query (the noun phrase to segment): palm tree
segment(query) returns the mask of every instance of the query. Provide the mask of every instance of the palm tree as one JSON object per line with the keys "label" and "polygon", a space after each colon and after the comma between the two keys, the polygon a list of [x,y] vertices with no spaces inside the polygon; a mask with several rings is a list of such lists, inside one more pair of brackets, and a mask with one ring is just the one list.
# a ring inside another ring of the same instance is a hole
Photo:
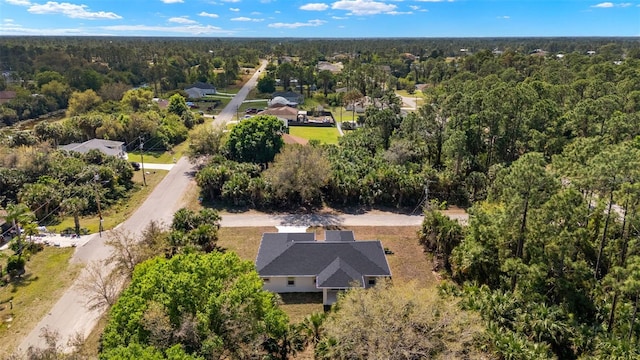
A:
{"label": "palm tree", "polygon": [[17,204],[9,204],[6,209],[5,221],[12,223],[12,229],[15,234],[20,234],[20,225],[22,225],[32,221],[36,218],[34,215],[26,205],[22,203]]}
{"label": "palm tree", "polygon": [[29,235],[29,241],[32,242],[32,236],[35,235],[39,234],[38,225],[36,222],[30,222],[23,225],[23,230],[25,237]]}
{"label": "palm tree", "polygon": [[80,225],[79,216],[83,210],[84,210],[88,207],[88,203],[87,199],[83,198],[76,197],[72,197],[64,200],[61,205],[64,212],[73,216],[74,218],[75,231],[76,235],[80,235]]}
{"label": "palm tree", "polygon": [[5,221],[12,223],[12,230],[16,237],[17,245],[17,253],[20,259],[22,252],[22,237],[21,233],[20,228],[25,226],[26,224],[31,223],[35,220],[35,216],[25,204],[20,203],[18,204],[9,204],[6,209],[7,213],[5,216]]}
{"label": "palm tree", "polygon": [[320,341],[322,334],[322,326],[324,321],[326,317],[324,313],[314,313],[307,316],[300,325],[300,329],[305,337],[305,343],[309,344],[310,343],[316,346]]}

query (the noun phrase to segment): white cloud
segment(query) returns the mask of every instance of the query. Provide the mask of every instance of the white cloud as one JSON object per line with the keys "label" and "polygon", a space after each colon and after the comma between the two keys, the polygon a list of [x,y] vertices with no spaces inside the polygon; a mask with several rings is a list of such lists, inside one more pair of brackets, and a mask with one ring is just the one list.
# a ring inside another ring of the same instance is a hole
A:
{"label": "white cloud", "polygon": [[197,22],[197,21],[187,18],[189,17],[183,16],[181,17],[173,17],[168,19],[169,22],[181,24],[196,24]]}
{"label": "white cloud", "polygon": [[332,4],[332,9],[343,10],[349,11],[355,15],[373,15],[383,13],[387,13],[395,10],[397,6],[393,4],[388,4],[371,0],[340,0]]}
{"label": "white cloud", "polygon": [[602,2],[591,6],[593,8],[607,8],[620,7],[625,8],[633,5],[633,4],[628,2],[624,3],[603,2]]}
{"label": "white cloud", "polygon": [[414,13],[411,11],[404,12],[396,11],[391,11],[386,13],[386,14],[391,15],[409,15]]}
{"label": "white cloud", "polygon": [[300,7],[301,10],[314,11],[323,11],[328,9],[329,7],[327,4],[323,3],[309,3],[301,6]]}
{"label": "white cloud", "polygon": [[332,16],[332,19],[337,20],[346,20],[350,18],[348,17],[342,17],[336,16]]}
{"label": "white cloud", "polygon": [[68,3],[60,3],[50,1],[44,4],[31,4],[27,11],[33,14],[62,14],[70,18],[75,18],[92,20],[99,19],[121,19],[122,17],[112,12],[106,12],[102,11],[94,12],[89,11],[87,5],[80,5]]}
{"label": "white cloud", "polygon": [[14,21],[14,19],[6,18],[2,20],[4,21],[2,22],[9,23],[13,23]]}
{"label": "white cloud", "polygon": [[422,2],[454,2],[454,0],[417,0],[415,1]]}
{"label": "white cloud", "polygon": [[112,26],[105,26],[100,28],[108,31],[125,32],[131,32],[135,33],[144,32],[153,32],[176,33],[196,35],[213,34],[233,34],[233,31],[224,30],[218,27],[209,25],[197,25],[175,26],[160,26],[138,25],[114,25]]}
{"label": "white cloud", "polygon": [[163,3],[168,4],[178,3],[182,3],[185,1],[181,0],[161,0]]}
{"label": "white cloud", "polygon": [[238,12],[241,10],[238,8],[229,8],[229,10],[234,12]]}
{"label": "white cloud", "polygon": [[229,20],[233,21],[250,22],[260,22],[265,20],[263,19],[254,18],[244,17],[235,17],[237,18],[232,18]]}
{"label": "white cloud", "polygon": [[416,11],[420,9],[420,6],[412,5],[408,6],[413,10]]}
{"label": "white cloud", "polygon": [[510,16],[499,16],[496,18],[501,19],[510,19]]}
{"label": "white cloud", "polygon": [[33,28],[26,28],[21,26],[17,24],[4,24],[0,29],[0,35],[49,35],[47,36],[56,35],[86,35],[87,33],[86,29],[72,28],[43,28],[39,29]]}
{"label": "white cloud", "polygon": [[220,0],[223,2],[233,3],[237,3],[241,1],[242,0]]}
{"label": "white cloud", "polygon": [[202,11],[204,12],[202,12],[197,15],[204,17],[217,18],[220,16],[217,14],[213,13],[209,13]]}
{"label": "white cloud", "polygon": [[31,5],[31,2],[27,0],[5,0],[5,2],[9,4],[23,6],[27,6]]}
{"label": "white cloud", "polygon": [[284,23],[273,23],[268,25],[268,27],[277,28],[284,28],[293,29],[301,27],[313,27],[322,25],[327,22],[325,21],[315,19],[317,20],[310,20],[306,22]]}

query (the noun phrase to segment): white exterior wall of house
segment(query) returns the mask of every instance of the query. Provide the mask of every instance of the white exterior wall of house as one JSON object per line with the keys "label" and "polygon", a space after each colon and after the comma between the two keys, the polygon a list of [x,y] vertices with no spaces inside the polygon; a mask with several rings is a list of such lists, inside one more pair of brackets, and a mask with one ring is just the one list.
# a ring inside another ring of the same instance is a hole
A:
{"label": "white exterior wall of house", "polygon": [[[279,293],[304,292],[320,292],[323,290],[317,288],[316,285],[315,276],[306,276],[302,277],[263,277],[264,284],[263,288],[269,291]],[[289,278],[294,280],[294,285],[288,285]]]}

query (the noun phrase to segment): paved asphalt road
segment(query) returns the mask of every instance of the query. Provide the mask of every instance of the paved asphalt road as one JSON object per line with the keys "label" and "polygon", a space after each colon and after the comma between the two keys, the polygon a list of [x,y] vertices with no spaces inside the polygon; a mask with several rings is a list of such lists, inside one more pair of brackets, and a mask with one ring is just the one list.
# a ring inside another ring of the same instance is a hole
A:
{"label": "paved asphalt road", "polygon": [[[419,226],[422,222],[423,218],[422,214],[410,215],[376,211],[376,212],[357,214],[340,214],[336,215],[316,214],[290,214],[276,215],[256,213],[236,214],[223,214],[221,222],[221,227],[253,227],[291,225],[292,226]],[[457,211],[444,211],[450,218],[455,219],[463,223],[467,221],[469,215],[458,209]]]}
{"label": "paved asphalt road", "polygon": [[[19,348],[24,351],[30,346],[44,347],[45,343],[40,337],[40,329],[46,327],[59,332],[63,345],[67,339],[78,333],[87,336],[96,324],[104,310],[96,310],[92,311],[86,308],[87,298],[75,285],[66,291],[49,312],[25,338]],[[151,220],[169,223],[175,211],[182,206],[182,199],[183,193],[192,179],[192,166],[186,158],[181,158],[167,175],[132,216],[117,228],[136,234],[140,233]],[[105,241],[109,236],[110,232],[103,232],[102,237],[97,234],[83,246],[77,248],[71,261],[86,263],[103,260],[109,256],[111,250],[105,245]]]}
{"label": "paved asphalt road", "polygon": [[253,75],[245,84],[237,94],[218,115],[216,115],[214,123],[219,124],[224,124],[232,120],[237,114],[237,110],[247,96],[250,90],[256,86],[258,79],[263,71],[266,67],[268,63],[267,60],[262,60],[259,68]]}
{"label": "paved asphalt road", "polygon": [[[182,200],[184,193],[192,179],[194,169],[185,156],[172,166],[170,171],[133,215],[118,227],[123,230],[137,235],[153,220],[166,223],[170,223],[173,213],[183,205]],[[42,347],[46,345],[40,337],[41,329],[45,327],[59,332],[62,344],[77,333],[87,336],[97,323],[104,310],[98,310],[92,311],[86,308],[87,298],[75,285],[67,290],[49,312],[23,340],[19,347],[23,352],[30,346]],[[97,233],[84,246],[78,247],[71,261],[86,263],[104,260],[110,255],[110,249],[104,244],[110,233],[106,232],[100,237]],[[237,109],[242,103],[251,89],[257,84],[258,77],[267,65],[267,61],[263,60],[259,69],[215,119],[215,122],[224,123],[230,121]]]}
{"label": "paved asphalt road", "polygon": [[[421,224],[422,216],[375,212],[355,215],[275,215],[248,213],[244,214],[226,214],[222,217],[221,226],[228,227],[272,226],[283,225],[304,225],[309,226],[322,225],[363,226],[413,226]],[[137,235],[153,220],[169,224],[174,212],[182,206],[184,193],[192,179],[194,169],[186,157],[182,157],[171,169],[167,175],[132,216],[117,228]],[[50,311],[24,339],[20,346],[23,351],[30,346],[45,347],[45,342],[39,337],[42,328],[46,327],[59,332],[63,344],[77,332],[86,337],[97,323],[104,310],[89,311],[86,307],[86,296],[74,286],[67,290]],[[84,245],[77,248],[71,261],[86,263],[103,260],[109,256],[110,250],[104,243],[109,236],[109,232],[104,232],[101,237],[96,234]],[[227,122],[231,120],[237,108],[252,87],[256,84],[259,73],[257,71],[229,104],[216,118],[216,122]],[[467,215],[456,212],[449,216],[465,221]],[[265,69],[266,61],[261,64],[260,70]]]}

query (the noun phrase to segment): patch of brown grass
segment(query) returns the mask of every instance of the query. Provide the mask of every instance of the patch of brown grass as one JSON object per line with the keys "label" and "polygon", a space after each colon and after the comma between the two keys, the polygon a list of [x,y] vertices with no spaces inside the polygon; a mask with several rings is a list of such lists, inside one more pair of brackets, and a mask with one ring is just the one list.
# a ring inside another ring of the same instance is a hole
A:
{"label": "patch of brown grass", "polygon": [[[345,228],[341,230],[353,230],[356,240],[380,240],[383,246],[388,248],[395,253],[387,256],[394,283],[401,284],[406,284],[410,282],[417,288],[427,288],[436,286],[438,281],[432,272],[432,260],[430,256],[424,253],[422,247],[418,244],[417,233],[418,227],[396,227],[381,226],[377,227],[353,227]],[[255,261],[260,243],[261,237],[264,232],[273,232],[277,231],[274,227],[228,228],[220,228],[218,245],[235,252],[244,260]],[[311,313],[323,311],[321,293],[301,293],[297,294],[281,294],[283,301],[282,309],[288,314],[292,322],[298,322]],[[324,228],[316,227],[309,230],[316,233],[317,238],[324,239]]]}
{"label": "patch of brown grass", "polygon": [[367,240],[376,239],[381,241],[383,246],[395,253],[386,256],[391,270],[394,283],[407,283],[413,280],[418,288],[425,288],[437,285],[437,280],[432,272],[433,265],[431,256],[423,252],[423,248],[419,245],[417,236],[418,226],[412,227],[395,227],[381,226],[377,227],[354,227],[348,229],[354,231],[355,238],[359,240]]}
{"label": "patch of brown grass", "polygon": [[235,228],[227,228],[221,227],[219,233],[218,245],[228,250],[233,251],[239,255],[243,259],[255,262],[257,255],[260,242],[263,233],[268,232],[277,232],[276,227],[257,227]]}

